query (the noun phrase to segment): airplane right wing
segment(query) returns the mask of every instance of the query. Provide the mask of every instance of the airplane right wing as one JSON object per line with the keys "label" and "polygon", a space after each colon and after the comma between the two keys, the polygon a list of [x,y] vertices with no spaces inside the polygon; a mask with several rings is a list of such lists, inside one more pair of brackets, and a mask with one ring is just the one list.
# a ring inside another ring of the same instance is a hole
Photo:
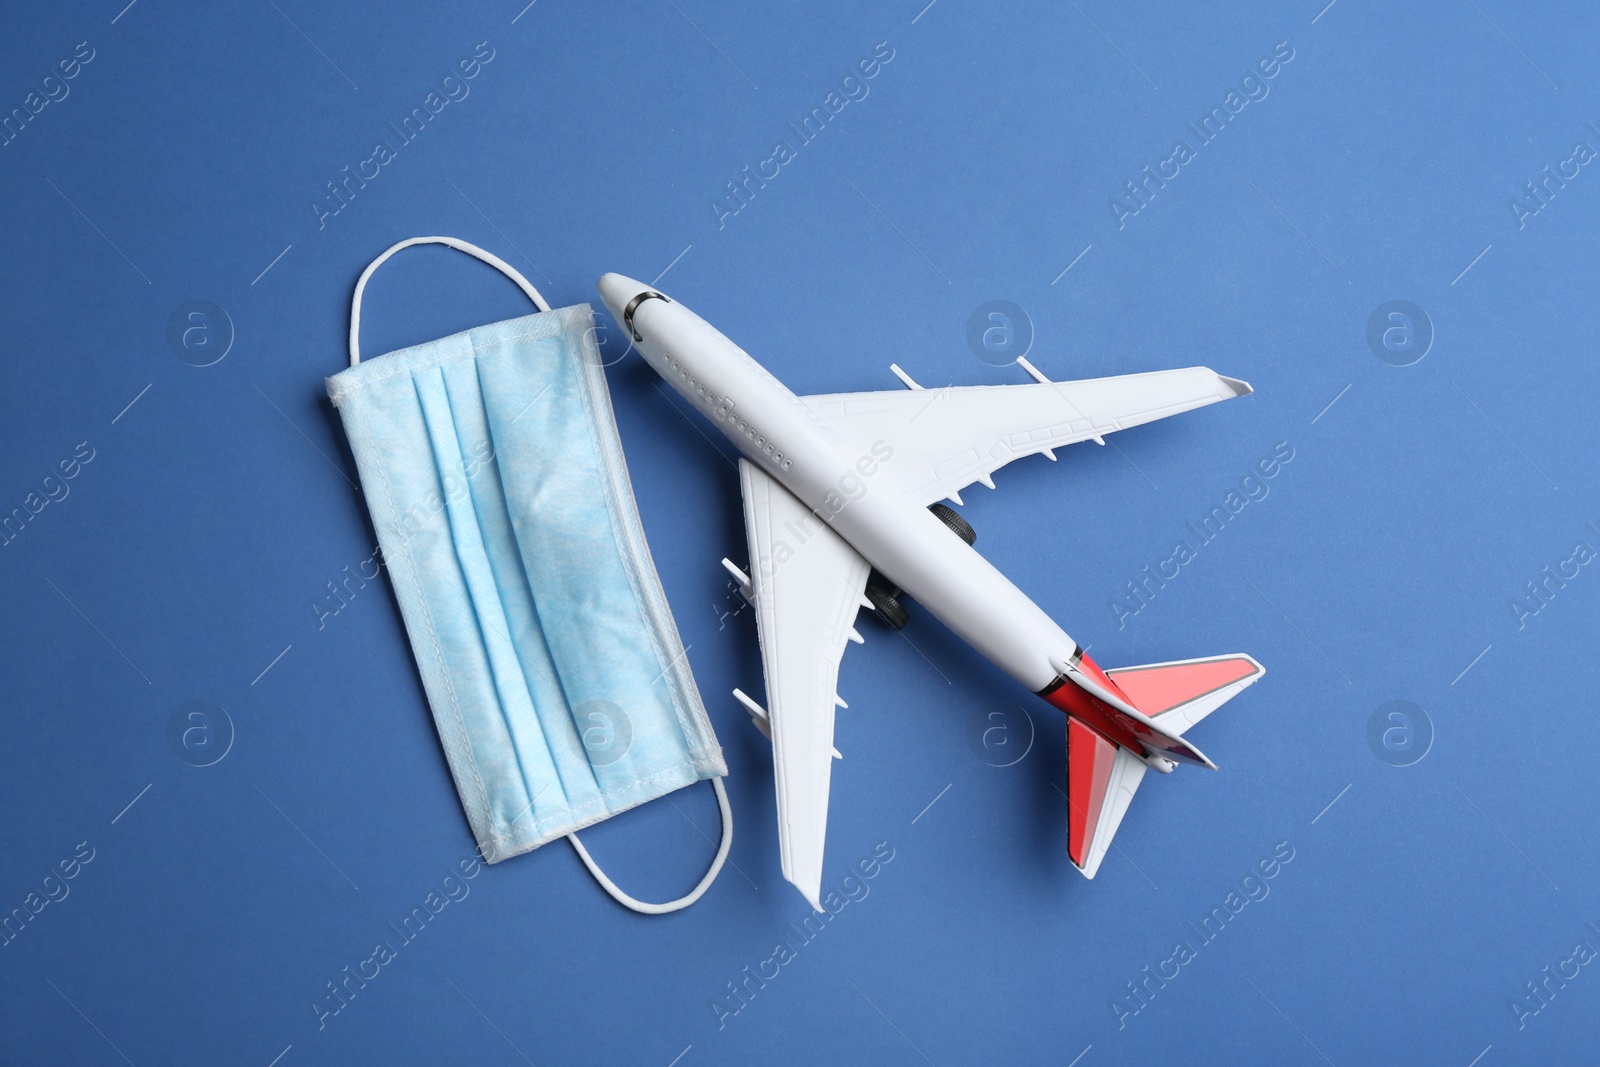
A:
{"label": "airplane right wing", "polygon": [[781,857],[784,876],[821,912],[820,893],[830,786],[838,667],[847,640],[862,640],[853,627],[870,569],[868,562],[795,496],[748,460],[739,461],[750,562],[750,574],[767,689],[766,719],[773,745]]}
{"label": "airplane right wing", "polygon": [[1052,382],[1025,365],[1039,380],[1034,384],[974,386],[811,395],[802,400],[865,453],[879,454],[874,445],[887,443],[894,453],[884,465],[907,491],[921,503],[930,504],[947,497],[960,502],[959,491],[977,481],[992,486],[992,472],[1017,459],[1072,444],[1143,424],[1251,392],[1249,385],[1201,366],[1084,380]]}

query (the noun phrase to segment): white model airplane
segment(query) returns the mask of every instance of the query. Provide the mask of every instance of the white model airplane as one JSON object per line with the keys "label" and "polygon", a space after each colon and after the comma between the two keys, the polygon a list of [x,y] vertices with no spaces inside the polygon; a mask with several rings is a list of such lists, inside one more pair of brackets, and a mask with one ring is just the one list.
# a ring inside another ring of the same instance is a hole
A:
{"label": "white model airplane", "polygon": [[[903,591],[1016,680],[1067,714],[1068,843],[1071,860],[1092,879],[1148,766],[1168,774],[1178,762],[1216,768],[1183,733],[1265,673],[1253,657],[1232,655],[1103,671],[1046,613],[972,547],[972,528],[943,502],[976,481],[992,487],[991,473],[1016,459],[1085,440],[1252,392],[1248,384],[1200,367],[1055,383],[1020,359],[1036,383],[923,390],[897,367],[890,367],[909,390],[796,396],[750,356],[683,305],[633,279],[609,272],[597,283],[602,299],[652,368],[727,435],[744,456],[739,464],[751,563],[749,576],[724,559],[755,608],[767,686],[766,710],[736,689],[735,694],[772,741],[783,874],[818,911],[832,763],[838,665],[860,608],[869,607],[896,629],[907,620],[897,598]],[[875,569],[884,584],[868,583]]]}

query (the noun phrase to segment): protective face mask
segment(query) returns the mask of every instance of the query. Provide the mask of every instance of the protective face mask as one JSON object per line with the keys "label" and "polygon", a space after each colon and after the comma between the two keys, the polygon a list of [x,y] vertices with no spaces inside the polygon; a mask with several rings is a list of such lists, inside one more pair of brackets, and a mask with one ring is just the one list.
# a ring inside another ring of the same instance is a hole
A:
{"label": "protective face mask", "polygon": [[[553,310],[522,275],[491,253],[449,237],[421,237],[397,243],[366,268],[355,289],[350,322],[350,368],[326,380],[328,392],[342,419],[447,761],[483,858],[493,864],[565,835],[599,883],[622,904],[650,914],[693,904],[715,878],[731,846],[731,814],[720,777],[727,771],[646,544],[623,455],[587,304]],[[362,293],[374,270],[399,250],[421,242],[449,245],[494,266],[522,287],[540,313],[488,325],[361,363],[358,342]],[[614,886],[573,832],[704,778],[712,778],[724,827],[712,868],[688,896],[668,904],[642,904]]]}

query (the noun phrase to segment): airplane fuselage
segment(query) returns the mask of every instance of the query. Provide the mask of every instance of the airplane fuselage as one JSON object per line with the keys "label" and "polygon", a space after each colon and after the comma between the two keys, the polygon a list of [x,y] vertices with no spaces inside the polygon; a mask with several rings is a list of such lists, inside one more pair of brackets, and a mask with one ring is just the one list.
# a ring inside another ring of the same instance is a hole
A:
{"label": "airplane fuselage", "polygon": [[[802,501],[871,564],[971,646],[1032,691],[1040,692],[1059,682],[1065,665],[1079,659],[1078,644],[1018,587],[907,492],[881,466],[894,455],[891,444],[880,440],[865,448],[847,440],[746,352],[682,305],[653,295],[634,306],[630,322],[638,324],[640,354],[678,393],[722,430],[739,451]],[[778,560],[751,560],[752,568],[773,567]]]}

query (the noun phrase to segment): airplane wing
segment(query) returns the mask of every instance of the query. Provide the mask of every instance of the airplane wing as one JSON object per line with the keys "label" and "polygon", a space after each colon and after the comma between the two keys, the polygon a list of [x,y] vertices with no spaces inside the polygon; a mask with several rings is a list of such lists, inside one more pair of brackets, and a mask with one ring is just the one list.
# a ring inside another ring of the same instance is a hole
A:
{"label": "airplane wing", "polygon": [[830,786],[838,667],[847,640],[862,640],[853,627],[871,566],[860,555],[785,488],[745,459],[739,461],[750,562],[750,576],[767,687],[767,721],[773,746],[782,870],[816,910],[821,911],[820,892]]}
{"label": "airplane wing", "polygon": [[893,447],[893,457],[884,464],[911,495],[926,505],[948,497],[960,503],[959,491],[976,481],[992,486],[991,473],[1016,459],[1069,445],[1251,392],[1249,385],[1200,367],[1053,383],[1026,365],[1039,380],[1034,384],[956,387],[812,395],[802,400],[867,455],[879,441]]}

